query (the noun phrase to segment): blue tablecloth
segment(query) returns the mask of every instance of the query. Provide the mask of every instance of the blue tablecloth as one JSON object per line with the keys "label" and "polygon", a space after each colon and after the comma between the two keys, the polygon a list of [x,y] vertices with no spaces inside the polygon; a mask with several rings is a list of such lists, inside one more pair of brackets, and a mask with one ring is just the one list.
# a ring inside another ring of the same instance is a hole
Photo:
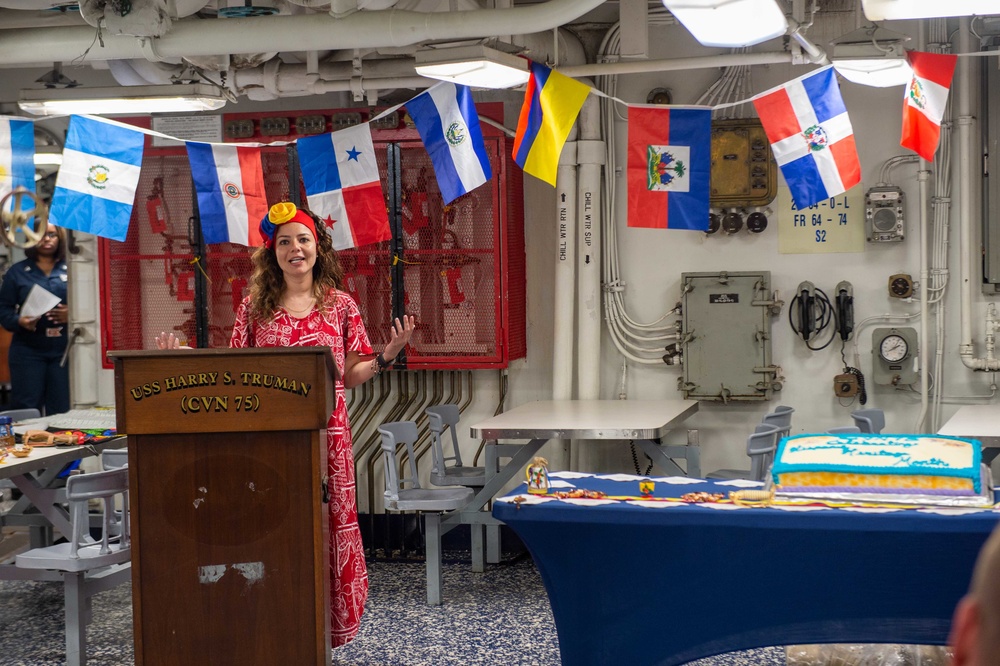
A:
{"label": "blue tablecloth", "polygon": [[[842,642],[946,643],[954,606],[966,591],[976,555],[1000,517],[992,509],[954,516],[914,510],[874,513],[840,509],[793,511],[771,508],[721,509],[695,505],[651,508],[619,502],[597,506],[580,506],[560,501],[521,505],[497,500],[492,513],[517,533],[534,557],[550,600],[559,638],[562,661],[565,665],[611,664],[675,666],[698,658],[735,650],[771,645]],[[638,476],[625,480],[591,477],[566,480],[576,486],[613,495],[638,496]],[[689,485],[672,485],[660,480],[656,485],[654,497],[676,497],[689,492],[728,492],[738,488],[702,481]],[[508,496],[527,494],[523,485]]]}

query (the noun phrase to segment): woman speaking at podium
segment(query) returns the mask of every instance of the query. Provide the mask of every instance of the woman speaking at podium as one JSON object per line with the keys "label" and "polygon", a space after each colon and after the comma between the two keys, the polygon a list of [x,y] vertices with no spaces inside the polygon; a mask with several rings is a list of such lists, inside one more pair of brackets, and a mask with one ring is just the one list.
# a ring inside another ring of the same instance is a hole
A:
{"label": "woman speaking at podium", "polygon": [[[389,342],[378,356],[367,361],[374,353],[355,300],[342,290],[343,272],[330,238],[314,214],[285,201],[274,205],[259,225],[264,244],[252,254],[253,269],[248,294],[238,308],[229,347],[329,346],[342,376],[335,383],[335,406],[327,425],[328,467],[332,496],[330,504],[330,559],[332,643],[335,647],[346,644],[356,636],[367,595],[368,581],[362,541],[357,519],[356,482],[345,389],[360,385],[388,368],[409,340],[415,327],[412,315],[394,321]],[[160,350],[180,347],[175,335],[161,333],[156,342]]]}

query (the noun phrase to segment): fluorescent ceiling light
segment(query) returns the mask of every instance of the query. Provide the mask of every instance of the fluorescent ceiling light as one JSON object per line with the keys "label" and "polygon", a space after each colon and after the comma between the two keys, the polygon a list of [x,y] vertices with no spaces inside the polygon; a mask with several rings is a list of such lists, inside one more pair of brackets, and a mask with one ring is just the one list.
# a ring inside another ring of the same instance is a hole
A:
{"label": "fluorescent ceiling light", "polygon": [[415,69],[420,76],[447,81],[477,88],[509,88],[525,84],[529,78],[529,63],[524,58],[479,44],[478,45],[438,48],[427,48],[417,51],[415,55]]}
{"label": "fluorescent ceiling light", "polygon": [[1000,10],[997,0],[862,0],[864,14],[870,21],[929,18],[997,14]]}
{"label": "fluorescent ceiling light", "polygon": [[37,115],[90,114],[98,115],[105,114],[110,115],[210,111],[222,108],[227,100],[216,87],[205,84],[179,84],[175,85],[130,86],[103,88],[88,88],[82,87],[62,89],[22,90],[18,102],[19,107],[24,111]]}
{"label": "fluorescent ceiling light", "polygon": [[63,160],[62,149],[57,147],[53,147],[48,149],[36,149],[34,156],[34,163],[36,167],[41,166],[61,166]]}
{"label": "fluorescent ceiling light", "polygon": [[904,43],[910,39],[908,36],[875,26],[870,26],[858,29],[831,41],[831,54],[830,59],[837,71],[845,78],[852,82],[876,87],[888,87],[908,84],[912,77],[912,71],[906,59]]}
{"label": "fluorescent ceiling light", "polygon": [[752,45],[783,35],[787,30],[788,25],[783,12],[773,0],[662,0],[664,5],[702,45],[717,47],[740,47]]}

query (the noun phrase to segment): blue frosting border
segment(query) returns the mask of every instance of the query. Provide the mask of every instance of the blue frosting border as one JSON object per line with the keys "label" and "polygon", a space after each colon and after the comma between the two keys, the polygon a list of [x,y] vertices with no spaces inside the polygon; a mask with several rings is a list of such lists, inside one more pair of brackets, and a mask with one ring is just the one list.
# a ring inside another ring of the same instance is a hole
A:
{"label": "blue frosting border", "polygon": [[796,440],[809,437],[828,437],[832,441],[869,440],[879,438],[914,441],[929,438],[954,440],[972,445],[972,463],[970,467],[941,469],[926,467],[916,469],[918,471],[932,471],[938,476],[948,476],[970,478],[973,482],[975,493],[981,492],[981,465],[982,445],[980,441],[975,439],[935,434],[918,435],[902,434],[883,435],[861,434],[846,434],[832,435],[828,433],[798,434],[781,439],[777,448],[771,474],[774,484],[778,485],[779,475],[788,472],[826,472],[895,474],[899,475],[914,474],[914,467],[904,468],[879,468],[877,471],[870,467],[830,464],[825,465],[811,464],[789,464],[780,462],[785,448]]}

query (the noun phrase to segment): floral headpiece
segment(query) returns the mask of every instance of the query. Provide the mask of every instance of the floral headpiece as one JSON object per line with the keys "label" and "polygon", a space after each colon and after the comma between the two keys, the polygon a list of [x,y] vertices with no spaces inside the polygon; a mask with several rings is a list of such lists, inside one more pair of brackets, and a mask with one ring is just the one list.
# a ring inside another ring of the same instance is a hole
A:
{"label": "floral headpiece", "polygon": [[276,231],[278,226],[290,222],[294,222],[302,224],[310,230],[314,238],[318,243],[318,237],[313,218],[304,211],[299,209],[292,202],[280,202],[272,206],[266,216],[261,220],[259,228],[265,247],[272,248]]}

